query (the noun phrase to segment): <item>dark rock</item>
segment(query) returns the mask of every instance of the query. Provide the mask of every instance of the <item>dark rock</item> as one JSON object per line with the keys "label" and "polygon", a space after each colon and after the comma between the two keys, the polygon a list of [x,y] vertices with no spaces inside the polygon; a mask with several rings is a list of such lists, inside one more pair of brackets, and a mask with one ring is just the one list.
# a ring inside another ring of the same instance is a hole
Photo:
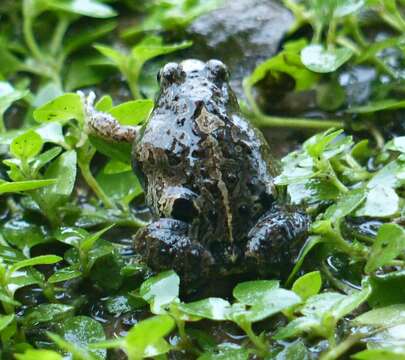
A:
{"label": "dark rock", "polygon": [[231,84],[238,96],[242,96],[242,80],[262,61],[272,56],[277,52],[281,40],[291,26],[294,20],[293,15],[285,8],[273,0],[227,0],[221,8],[200,17],[191,24],[187,31],[189,36],[194,42],[192,53],[193,57],[205,60],[216,58],[221,60],[228,65],[232,75]]}

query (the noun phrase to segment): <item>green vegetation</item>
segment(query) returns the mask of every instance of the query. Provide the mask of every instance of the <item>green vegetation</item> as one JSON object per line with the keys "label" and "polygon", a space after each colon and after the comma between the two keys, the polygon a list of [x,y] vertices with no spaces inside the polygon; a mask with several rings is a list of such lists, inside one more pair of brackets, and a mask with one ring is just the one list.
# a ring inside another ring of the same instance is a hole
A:
{"label": "green vegetation", "polygon": [[[198,16],[220,5],[221,1],[177,0],[135,1],[115,0],[1,0],[0,9],[0,359],[57,360],[66,358],[78,360],[168,358],[174,353],[179,358],[197,358],[201,360],[256,359],[405,359],[404,317],[405,311],[405,79],[405,0],[283,0],[296,20],[280,52],[262,63],[243,82],[246,99],[240,99],[245,113],[258,127],[298,128],[319,133],[308,137],[301,148],[285,156],[276,184],[295,204],[303,206],[313,219],[310,233],[293,271],[284,282],[272,279],[241,282],[234,287],[230,298],[204,297],[191,301],[181,295],[180,278],[172,271],[151,275],[131,250],[131,236],[147,222],[141,207],[143,190],[131,167],[131,147],[127,144],[112,144],[91,134],[83,98],[76,90],[93,89],[100,95],[95,109],[108,113],[125,126],[145,123],[153,107],[156,68],[165,61],[165,55],[176,56],[193,44],[181,31]],[[287,79],[294,82],[290,93],[314,92],[320,117],[269,115],[256,95],[265,81],[279,88]],[[342,81],[352,70],[365,67],[376,75],[368,84],[367,98],[356,102],[351,87]],[[167,41],[169,32],[181,33],[180,41]],[[128,27],[128,13],[135,21]]]}

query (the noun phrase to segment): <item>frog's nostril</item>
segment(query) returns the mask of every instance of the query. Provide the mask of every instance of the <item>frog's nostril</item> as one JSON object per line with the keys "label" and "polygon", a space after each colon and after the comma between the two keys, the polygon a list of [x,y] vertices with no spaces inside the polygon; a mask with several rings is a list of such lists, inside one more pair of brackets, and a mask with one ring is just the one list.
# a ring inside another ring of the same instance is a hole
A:
{"label": "frog's nostril", "polygon": [[190,223],[198,214],[198,212],[193,203],[190,199],[179,198],[175,200],[175,201],[172,208],[172,217],[175,219],[183,221]]}

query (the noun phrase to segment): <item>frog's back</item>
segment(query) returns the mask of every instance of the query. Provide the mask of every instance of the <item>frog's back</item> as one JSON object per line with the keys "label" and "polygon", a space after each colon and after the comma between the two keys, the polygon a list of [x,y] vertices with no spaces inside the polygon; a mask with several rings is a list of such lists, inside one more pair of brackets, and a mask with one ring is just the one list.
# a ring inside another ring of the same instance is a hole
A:
{"label": "frog's back", "polygon": [[269,206],[273,200],[274,192],[273,178],[275,171],[269,148],[263,137],[240,113],[236,98],[229,86],[223,68],[216,63],[193,62],[179,67],[177,64],[166,66],[163,70],[162,89],[151,117],[135,147],[135,154],[147,181],[147,201],[158,216],[168,216],[160,205],[166,188],[184,188],[195,194],[194,203],[198,217],[197,232],[201,232],[200,237],[208,242],[213,241],[224,242],[224,236],[233,241],[242,238],[251,226]]}

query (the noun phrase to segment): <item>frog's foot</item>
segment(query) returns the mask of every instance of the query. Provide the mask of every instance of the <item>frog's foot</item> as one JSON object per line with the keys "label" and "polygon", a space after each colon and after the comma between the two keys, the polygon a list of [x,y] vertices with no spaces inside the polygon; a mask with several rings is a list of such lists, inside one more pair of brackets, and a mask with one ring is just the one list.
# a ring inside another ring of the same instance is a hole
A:
{"label": "frog's foot", "polygon": [[309,220],[308,215],[276,206],[261,217],[253,228],[249,231],[247,246],[245,254],[248,266],[254,271],[266,275],[271,274],[279,276],[288,272],[291,268],[307,235],[309,224]]}
{"label": "frog's foot", "polygon": [[134,240],[134,247],[137,252],[151,269],[155,271],[162,271],[172,269],[178,273],[183,283],[189,284],[202,279],[207,279],[215,261],[210,252],[197,242],[192,242],[188,235],[189,231],[189,224],[179,220],[167,218],[163,218],[138,231]]}
{"label": "frog's foot", "polygon": [[110,141],[132,143],[139,132],[139,126],[128,126],[122,125],[109,113],[99,111],[95,108],[94,103],[96,96],[94,92],[91,92],[86,96],[83,92],[79,91],[78,93],[82,100],[87,130],[88,133],[104,138]]}

